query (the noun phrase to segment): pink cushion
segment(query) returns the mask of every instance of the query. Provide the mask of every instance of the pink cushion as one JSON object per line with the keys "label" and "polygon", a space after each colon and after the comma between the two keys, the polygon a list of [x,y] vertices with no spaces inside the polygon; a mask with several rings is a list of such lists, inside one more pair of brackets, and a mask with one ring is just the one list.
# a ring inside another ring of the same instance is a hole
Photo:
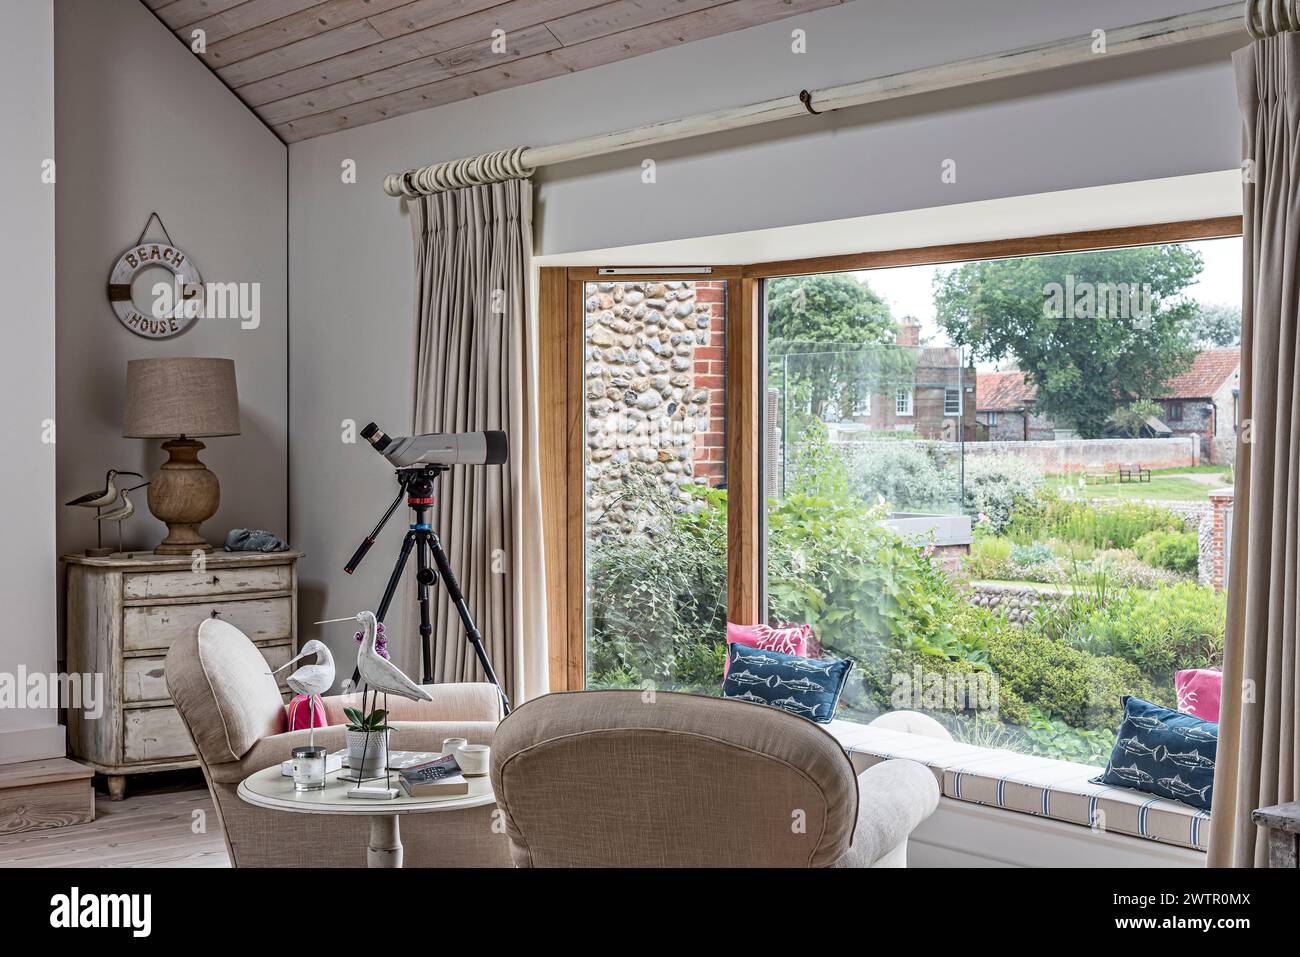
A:
{"label": "pink cushion", "polygon": [[[804,624],[775,627],[763,624],[755,625],[739,625],[727,622],[727,639],[729,643],[740,644],[762,650],[773,651],[780,653],[804,656],[808,655],[808,644],[812,634],[811,626]],[[729,670],[729,655],[724,663],[724,679]]]}
{"label": "pink cushion", "polygon": [[314,700],[314,715],[309,703],[307,695],[298,694],[286,705],[287,725],[287,731],[306,730],[312,726],[313,720],[316,727],[328,727],[328,722],[324,705],[320,695],[311,696]]}
{"label": "pink cushion", "polygon": [[1218,724],[1222,681],[1222,671],[1210,669],[1190,669],[1176,672],[1174,681],[1177,698],[1177,710]]}

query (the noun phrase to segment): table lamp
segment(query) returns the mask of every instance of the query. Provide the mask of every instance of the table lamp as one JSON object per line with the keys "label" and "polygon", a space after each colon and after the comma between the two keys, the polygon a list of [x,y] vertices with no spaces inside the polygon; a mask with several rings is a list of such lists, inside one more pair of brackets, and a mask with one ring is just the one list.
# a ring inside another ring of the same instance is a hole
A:
{"label": "table lamp", "polygon": [[169,528],[167,536],[154,550],[155,554],[174,555],[214,549],[199,533],[200,525],[216,513],[221,499],[218,479],[197,456],[206,447],[197,437],[238,435],[240,431],[234,360],[222,358],[175,357],[128,360],[127,367],[127,390],[123,437],[168,439],[161,446],[170,456],[150,480],[147,498],[149,511]]}

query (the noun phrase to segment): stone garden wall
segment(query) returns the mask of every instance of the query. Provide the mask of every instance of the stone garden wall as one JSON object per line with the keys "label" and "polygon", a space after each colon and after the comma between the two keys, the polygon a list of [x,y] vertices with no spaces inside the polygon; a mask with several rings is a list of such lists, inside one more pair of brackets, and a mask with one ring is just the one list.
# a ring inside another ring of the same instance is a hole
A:
{"label": "stone garden wall", "polygon": [[[652,517],[651,499],[681,511],[697,500],[688,487],[719,482],[723,477],[723,319],[725,282],[605,282],[588,284],[585,306],[585,376],[587,447],[587,533],[593,538],[641,532]],[[669,494],[665,498],[650,496],[647,485],[656,485]]]}
{"label": "stone garden wall", "polygon": [[1029,586],[982,583],[972,586],[969,595],[970,605],[1002,611],[1008,620],[1022,625],[1031,619],[1036,609],[1046,602],[1058,602],[1062,596],[1049,590],[1036,588]]}

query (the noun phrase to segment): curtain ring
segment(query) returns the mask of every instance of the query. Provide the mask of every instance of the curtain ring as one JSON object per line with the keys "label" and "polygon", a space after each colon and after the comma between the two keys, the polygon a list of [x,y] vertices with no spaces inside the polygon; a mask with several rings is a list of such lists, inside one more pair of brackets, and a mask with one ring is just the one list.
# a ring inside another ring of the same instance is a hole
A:
{"label": "curtain ring", "polygon": [[1262,12],[1260,8],[1261,2],[1268,2],[1268,0],[1247,0],[1245,10],[1245,21],[1246,29],[1255,40],[1263,39],[1267,35],[1264,30]]}

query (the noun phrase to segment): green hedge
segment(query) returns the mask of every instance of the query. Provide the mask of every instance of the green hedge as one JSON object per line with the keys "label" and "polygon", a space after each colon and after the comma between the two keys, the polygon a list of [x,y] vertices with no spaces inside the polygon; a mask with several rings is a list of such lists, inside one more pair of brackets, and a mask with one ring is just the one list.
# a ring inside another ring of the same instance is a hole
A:
{"label": "green hedge", "polygon": [[1145,534],[1135,542],[1133,548],[1139,559],[1152,567],[1161,568],[1184,574],[1196,574],[1199,563],[1199,546],[1197,534],[1193,532],[1153,531]]}

